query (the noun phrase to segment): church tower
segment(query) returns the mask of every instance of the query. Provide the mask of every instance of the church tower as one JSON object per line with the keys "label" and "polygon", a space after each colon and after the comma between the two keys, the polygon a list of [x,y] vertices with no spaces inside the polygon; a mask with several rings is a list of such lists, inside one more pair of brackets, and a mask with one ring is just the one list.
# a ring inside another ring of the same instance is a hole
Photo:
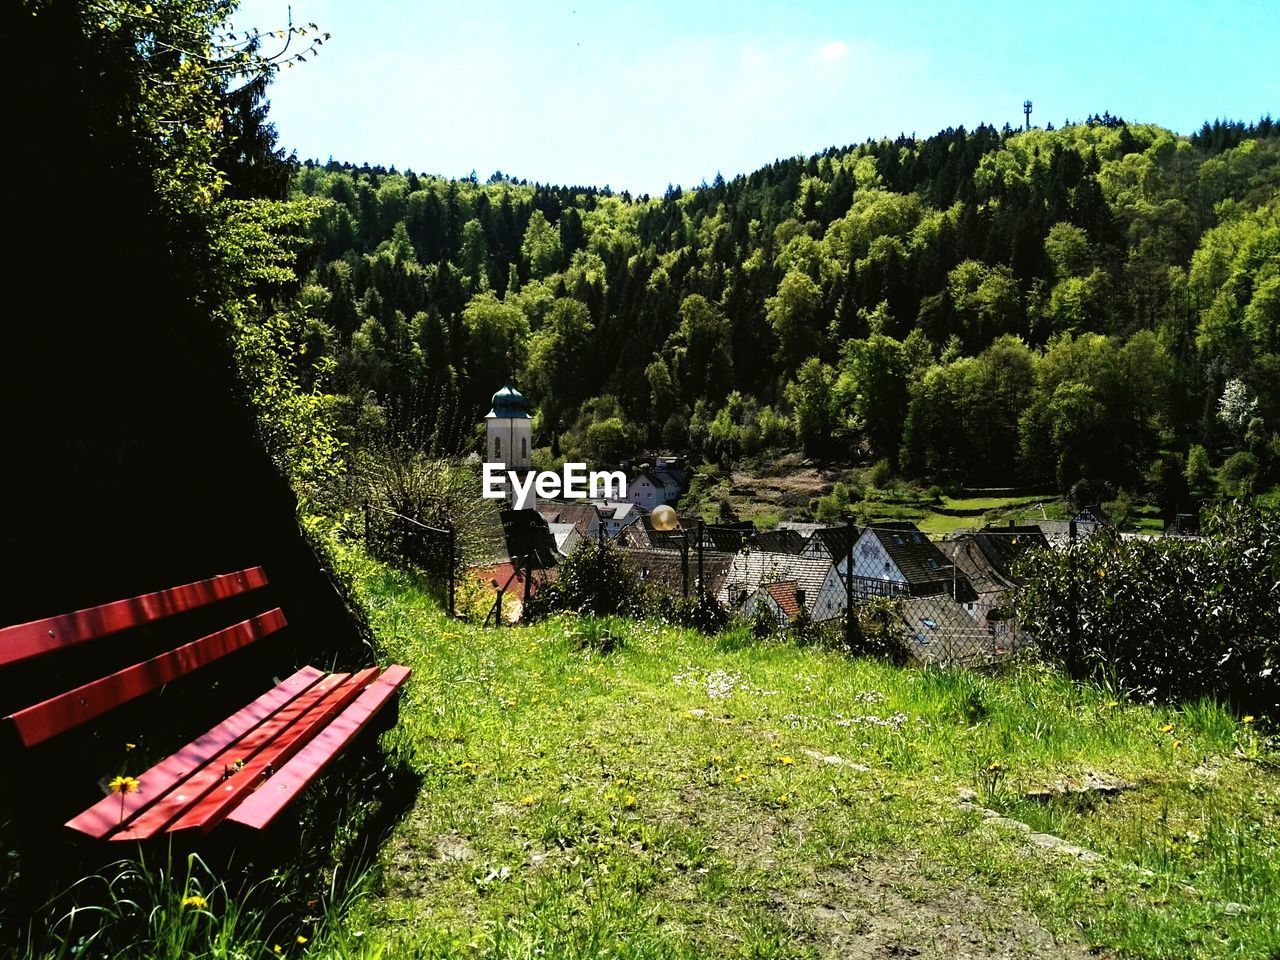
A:
{"label": "church tower", "polygon": [[[503,464],[503,471],[511,470],[526,473],[531,469],[531,419],[528,413],[525,398],[509,383],[493,395],[491,409],[486,418],[486,449],[484,461]],[[508,502],[512,501],[513,492],[508,488],[507,496]],[[525,506],[532,509],[536,504],[529,502]]]}

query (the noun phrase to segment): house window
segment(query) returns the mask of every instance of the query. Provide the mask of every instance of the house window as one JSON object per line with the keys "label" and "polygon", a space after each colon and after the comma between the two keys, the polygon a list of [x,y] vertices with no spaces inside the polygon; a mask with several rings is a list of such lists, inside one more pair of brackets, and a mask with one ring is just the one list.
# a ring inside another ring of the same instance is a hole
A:
{"label": "house window", "polygon": [[494,455],[496,459],[501,457],[501,437],[495,437],[494,442]]}
{"label": "house window", "polygon": [[521,459],[527,458],[528,454],[528,450],[527,446],[528,442],[527,438],[521,437]]}

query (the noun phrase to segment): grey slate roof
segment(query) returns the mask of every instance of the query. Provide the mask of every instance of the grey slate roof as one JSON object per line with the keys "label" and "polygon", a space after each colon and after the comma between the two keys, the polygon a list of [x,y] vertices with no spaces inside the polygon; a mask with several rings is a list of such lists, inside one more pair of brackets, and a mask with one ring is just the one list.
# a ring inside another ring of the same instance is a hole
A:
{"label": "grey slate roof", "polygon": [[549,501],[538,504],[538,511],[550,524],[559,523],[572,523],[580,536],[588,536],[592,525],[599,522],[601,516],[595,505],[590,503]]}
{"label": "grey slate roof", "polygon": [[758,532],[755,536],[755,547],[766,552],[779,552],[799,554],[803,550],[806,539],[801,533],[793,529],[777,529]]}
{"label": "grey slate roof", "polygon": [[792,580],[798,588],[805,591],[806,607],[810,609],[816,600],[832,564],[829,560],[801,557],[794,554],[754,550],[735,554],[718,597],[722,602],[734,607],[757,591],[762,584]]}
{"label": "grey slate roof", "polygon": [[[624,555],[642,578],[675,597],[681,596],[684,584],[684,578],[681,552],[677,550],[623,545],[622,550]],[[733,559],[733,555],[719,552],[704,551],[703,568],[707,592],[715,597],[721,592],[726,574]],[[691,553],[688,562],[688,582],[690,596],[696,589],[697,572],[698,568],[696,555]]]}
{"label": "grey slate roof", "polygon": [[951,592],[954,583],[956,599],[967,602],[977,600],[976,592],[966,576],[953,577],[950,559],[915,524],[904,521],[875,523],[870,526],[895,565],[907,580],[914,595],[925,595]]}

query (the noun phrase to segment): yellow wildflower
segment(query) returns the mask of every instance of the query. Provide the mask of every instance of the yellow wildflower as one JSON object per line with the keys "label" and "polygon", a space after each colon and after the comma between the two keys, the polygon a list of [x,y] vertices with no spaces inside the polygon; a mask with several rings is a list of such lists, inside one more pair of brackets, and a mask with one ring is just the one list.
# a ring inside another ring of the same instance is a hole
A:
{"label": "yellow wildflower", "polygon": [[131,751],[137,748],[137,743],[126,742],[124,746],[126,751]]}
{"label": "yellow wildflower", "polygon": [[475,764],[469,761],[465,761],[460,764],[460,769],[464,771],[473,771],[477,769]]}
{"label": "yellow wildflower", "polygon": [[531,807],[535,802],[535,797],[532,795],[526,795],[520,801],[523,807]]}
{"label": "yellow wildflower", "polygon": [[776,758],[779,765],[784,766],[792,765],[795,762],[791,756],[780,756]]}
{"label": "yellow wildflower", "polygon": [[637,798],[631,794],[627,794],[623,802],[625,808],[632,808],[636,806],[637,802]]}
{"label": "yellow wildflower", "polygon": [[1256,718],[1252,715],[1245,715],[1241,721],[1242,724],[1247,725],[1253,724]]}
{"label": "yellow wildflower", "polygon": [[1172,723],[1166,723],[1160,727],[1160,732],[1165,733],[1169,733],[1173,731],[1174,727]]}
{"label": "yellow wildflower", "polygon": [[616,793],[609,792],[604,795],[604,802],[614,802],[617,798]]}
{"label": "yellow wildflower", "polygon": [[995,773],[1002,771],[1004,769],[1003,764],[999,761],[993,761],[988,765],[987,770],[988,772]]}
{"label": "yellow wildflower", "polygon": [[789,804],[790,800],[789,794],[782,794],[777,799],[777,803],[781,805],[785,805]]}
{"label": "yellow wildflower", "polygon": [[749,778],[749,774],[742,773],[736,777],[734,782],[740,784],[746,782]]}
{"label": "yellow wildflower", "polygon": [[117,794],[126,794],[137,792],[140,788],[140,781],[134,777],[128,776],[117,776],[110,782],[109,787],[112,793]]}
{"label": "yellow wildflower", "polygon": [[276,944],[277,945],[273,945],[273,952],[276,954],[282,954],[283,950],[280,945]]}
{"label": "yellow wildflower", "polygon": [[301,934],[296,936],[296,943],[299,945],[304,945],[308,942],[308,938]]}
{"label": "yellow wildflower", "polygon": [[198,895],[189,895],[183,899],[182,906],[186,907],[190,907],[198,909],[204,908],[207,904],[206,899]]}
{"label": "yellow wildflower", "polygon": [[1173,749],[1177,749],[1182,747],[1182,741],[1177,739],[1173,743]]}

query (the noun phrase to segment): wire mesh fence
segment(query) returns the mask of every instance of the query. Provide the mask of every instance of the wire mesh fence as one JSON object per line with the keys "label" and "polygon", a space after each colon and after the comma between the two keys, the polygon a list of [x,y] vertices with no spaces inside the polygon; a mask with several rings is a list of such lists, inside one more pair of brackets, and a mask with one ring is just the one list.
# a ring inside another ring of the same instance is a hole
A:
{"label": "wire mesh fence", "polygon": [[450,616],[455,614],[456,583],[459,563],[455,532],[452,526],[436,527],[372,504],[366,504],[364,511],[364,538],[366,546],[373,556],[388,563],[415,568],[446,593]]}
{"label": "wire mesh fence", "polygon": [[[846,637],[859,636],[873,648],[894,652],[910,661],[931,665],[978,665],[998,662],[1035,647],[1035,641],[1022,628],[1016,616],[1019,560],[1030,550],[1051,549],[1050,542],[1038,526],[1030,525],[959,532],[941,541],[930,541],[908,526],[897,524],[869,528],[886,547],[883,555],[874,551],[859,559],[865,540],[861,536],[848,546],[849,554],[834,561],[835,576],[814,609],[821,619],[844,622]],[[895,575],[869,576],[865,571],[872,562]]]}

